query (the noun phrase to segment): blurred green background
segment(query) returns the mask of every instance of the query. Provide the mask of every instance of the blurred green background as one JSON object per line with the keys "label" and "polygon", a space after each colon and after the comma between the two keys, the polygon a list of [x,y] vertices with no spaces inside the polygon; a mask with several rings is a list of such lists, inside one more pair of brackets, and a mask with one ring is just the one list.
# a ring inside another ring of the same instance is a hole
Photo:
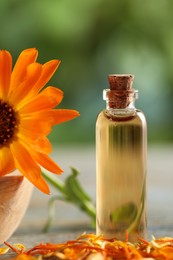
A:
{"label": "blurred green background", "polygon": [[55,127],[50,137],[52,141],[63,144],[86,143],[94,143],[95,135],[95,122],[97,115],[105,106],[102,96],[102,90],[108,87],[107,75],[113,73],[131,73],[135,75],[134,88],[139,90],[140,98],[137,102],[137,107],[143,110],[147,118],[148,124],[148,136],[149,142],[173,142],[173,104],[172,100],[173,92],[173,0],[167,0],[73,0],[0,0],[0,49],[7,49],[12,53],[15,61],[20,52],[25,48],[36,47],[39,51],[38,61],[42,63],[55,58],[61,59],[62,63],[49,84],[55,85],[65,92],[64,100],[59,107],[77,109],[82,116],[74,120]]}

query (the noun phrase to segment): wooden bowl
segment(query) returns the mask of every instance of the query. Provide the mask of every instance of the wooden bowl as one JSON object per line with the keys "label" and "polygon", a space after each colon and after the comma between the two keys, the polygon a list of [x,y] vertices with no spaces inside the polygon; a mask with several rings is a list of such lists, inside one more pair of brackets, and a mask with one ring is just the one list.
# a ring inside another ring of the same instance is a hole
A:
{"label": "wooden bowl", "polygon": [[25,177],[21,175],[19,171],[15,171],[5,176],[0,177],[0,244],[1,244],[9,238],[17,228],[21,221],[24,215],[29,203],[32,194],[33,186]]}

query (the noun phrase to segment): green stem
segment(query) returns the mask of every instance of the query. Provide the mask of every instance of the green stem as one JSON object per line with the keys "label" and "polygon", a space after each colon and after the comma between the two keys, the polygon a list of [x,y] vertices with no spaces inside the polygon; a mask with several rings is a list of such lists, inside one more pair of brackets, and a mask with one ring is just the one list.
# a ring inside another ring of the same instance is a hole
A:
{"label": "green stem", "polygon": [[66,195],[66,194],[63,182],[59,181],[56,177],[56,180],[53,175],[52,177],[49,173],[45,172],[42,171],[42,175],[53,187],[57,189],[61,192]]}
{"label": "green stem", "polygon": [[142,201],[139,208],[138,212],[135,219],[132,224],[131,224],[127,230],[127,231],[129,234],[134,231],[134,230],[138,224],[140,220],[141,216],[143,212],[144,204],[144,200],[142,200]]}
{"label": "green stem", "polygon": [[145,180],[144,182],[142,192],[141,201],[140,206],[135,219],[132,223],[127,230],[127,231],[129,234],[134,231],[134,230],[138,224],[142,215],[144,207],[145,199]]}
{"label": "green stem", "polygon": [[71,175],[66,179],[64,183],[58,180],[59,179],[50,174],[46,172],[42,172],[43,177],[47,180],[49,184],[50,184],[57,190],[61,193],[61,196],[55,196],[50,199],[48,207],[48,219],[46,224],[44,228],[44,232],[47,232],[51,225],[54,214],[54,204],[55,200],[62,200],[67,202],[72,203],[77,206],[91,218],[93,222],[93,225],[95,225],[96,219],[96,211],[95,206],[92,202],[90,198],[80,185],[76,177],[78,173],[75,169],[72,169],[72,175]]}
{"label": "green stem", "polygon": [[46,223],[43,229],[43,232],[46,233],[48,232],[49,228],[50,228],[55,214],[55,210],[54,203],[56,200],[60,200],[64,201],[64,198],[59,196],[55,196],[53,197],[49,200],[48,207],[48,218]]}
{"label": "green stem", "polygon": [[85,212],[94,220],[95,220],[96,216],[96,211],[95,206],[90,202],[86,202],[86,200],[83,204],[82,202],[81,209]]}

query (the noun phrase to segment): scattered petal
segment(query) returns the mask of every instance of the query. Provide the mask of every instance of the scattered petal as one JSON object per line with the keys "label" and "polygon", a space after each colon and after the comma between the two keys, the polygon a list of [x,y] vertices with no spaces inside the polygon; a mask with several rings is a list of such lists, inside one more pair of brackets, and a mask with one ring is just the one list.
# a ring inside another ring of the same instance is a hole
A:
{"label": "scattered petal", "polygon": [[6,254],[9,250],[9,248],[7,247],[4,247],[0,248],[0,256],[2,254]]}
{"label": "scattered petal", "polygon": [[151,250],[147,253],[147,247],[151,242],[146,243],[141,241],[137,241],[133,243],[118,240],[114,238],[110,239],[107,239],[102,236],[98,236],[92,233],[88,234],[84,233],[76,239],[67,241],[63,243],[56,243],[54,244],[50,243],[44,244],[40,243],[27,251],[21,253],[12,246],[6,243],[14,252],[18,254],[15,260],[28,260],[51,259],[69,259],[76,260],[74,259],[99,260],[107,260],[120,259],[129,260],[140,259],[153,260],[162,259],[173,260],[173,243],[169,244],[169,246],[162,244],[165,243],[165,238],[157,239],[154,241],[162,246],[159,248],[151,245]]}

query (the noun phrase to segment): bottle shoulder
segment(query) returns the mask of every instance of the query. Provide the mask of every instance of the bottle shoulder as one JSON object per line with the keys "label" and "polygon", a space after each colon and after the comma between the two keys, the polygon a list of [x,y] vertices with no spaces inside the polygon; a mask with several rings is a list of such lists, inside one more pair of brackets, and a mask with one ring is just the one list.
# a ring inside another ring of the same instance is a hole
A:
{"label": "bottle shoulder", "polygon": [[145,124],[146,126],[146,119],[144,114],[141,110],[137,109],[135,109],[132,111],[111,111],[106,109],[104,110],[103,110],[98,114],[96,122],[99,123],[99,122],[108,121],[117,122],[117,124],[124,124],[122,123],[127,122],[131,123],[134,121],[139,124]]}

